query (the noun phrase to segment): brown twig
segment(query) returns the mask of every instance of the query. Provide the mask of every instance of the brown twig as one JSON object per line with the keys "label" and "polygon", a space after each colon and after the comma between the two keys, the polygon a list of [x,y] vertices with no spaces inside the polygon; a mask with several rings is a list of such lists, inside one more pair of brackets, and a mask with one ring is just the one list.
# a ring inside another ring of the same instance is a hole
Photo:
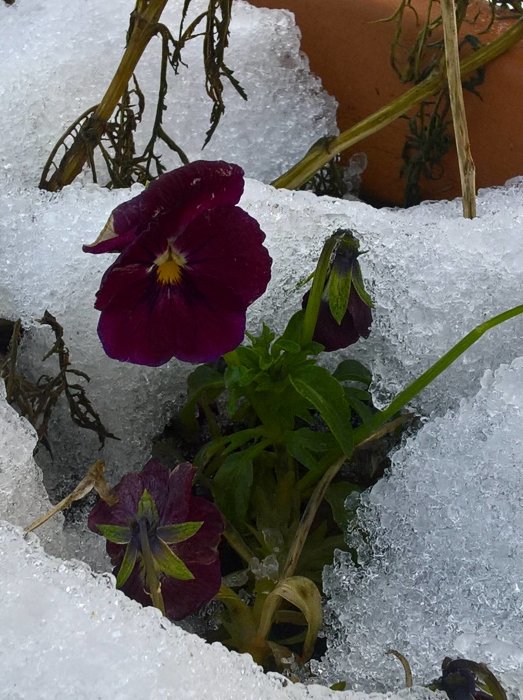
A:
{"label": "brown twig", "polygon": [[471,152],[460,71],[459,47],[455,5],[454,0],[440,0],[445,46],[445,57],[447,78],[453,121],[462,192],[463,216],[471,219],[476,216],[475,176],[475,167]]}

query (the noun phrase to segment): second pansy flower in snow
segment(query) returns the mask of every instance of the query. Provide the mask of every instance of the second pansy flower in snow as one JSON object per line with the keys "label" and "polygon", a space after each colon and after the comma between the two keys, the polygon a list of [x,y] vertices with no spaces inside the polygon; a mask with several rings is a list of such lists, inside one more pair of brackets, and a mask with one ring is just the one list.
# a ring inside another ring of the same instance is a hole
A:
{"label": "second pansy flower in snow", "polygon": [[101,311],[98,332],[106,353],[115,359],[153,366],[160,365],[173,358],[195,363],[210,361],[235,348],[244,339],[246,308],[265,291],[270,277],[271,258],[263,244],[265,236],[256,221],[236,205],[243,193],[244,181],[241,167],[223,162],[198,161],[163,175],[139,195],[115,209],[110,220],[95,243],[84,247],[85,252],[99,253],[116,252],[121,253],[104,275],[96,299],[95,307]]}

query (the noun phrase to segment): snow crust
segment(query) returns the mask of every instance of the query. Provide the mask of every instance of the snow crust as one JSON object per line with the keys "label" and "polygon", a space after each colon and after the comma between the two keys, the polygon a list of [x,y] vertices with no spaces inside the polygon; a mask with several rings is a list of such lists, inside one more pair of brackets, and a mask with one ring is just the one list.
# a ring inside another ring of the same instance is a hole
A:
{"label": "snow crust", "polygon": [[523,688],[523,437],[521,429],[523,417],[523,357],[493,372],[489,370],[483,376],[480,390],[474,398],[462,401],[459,407],[429,422],[393,456],[389,474],[365,495],[356,522],[346,535],[349,546],[358,550],[359,569],[347,554],[339,553],[333,566],[325,570],[324,581],[331,627],[328,637],[328,652],[319,669],[327,678],[349,677],[355,689],[374,690],[401,686],[403,673],[398,663],[384,654],[388,648],[396,649],[407,657],[419,682],[436,677],[444,655],[485,661],[496,671],[515,672],[510,684],[520,698]]}

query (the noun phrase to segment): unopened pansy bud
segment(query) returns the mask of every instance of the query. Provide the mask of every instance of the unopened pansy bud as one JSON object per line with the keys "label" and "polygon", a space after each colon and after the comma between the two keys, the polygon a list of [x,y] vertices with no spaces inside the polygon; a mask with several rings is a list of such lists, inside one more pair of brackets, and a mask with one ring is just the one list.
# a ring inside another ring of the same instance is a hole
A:
{"label": "unopened pansy bud", "polygon": [[[317,320],[313,336],[313,340],[322,344],[327,351],[333,351],[352,345],[360,338],[367,338],[370,332],[373,302],[365,289],[358,257],[363,253],[359,249],[359,242],[349,230],[339,230],[334,234],[336,241],[319,308]],[[310,293],[306,292],[302,304],[305,309]]]}

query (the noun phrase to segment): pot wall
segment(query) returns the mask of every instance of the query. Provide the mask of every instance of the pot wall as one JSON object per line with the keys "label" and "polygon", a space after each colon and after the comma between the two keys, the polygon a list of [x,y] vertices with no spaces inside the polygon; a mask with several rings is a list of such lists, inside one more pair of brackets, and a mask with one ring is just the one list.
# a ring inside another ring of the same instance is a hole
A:
{"label": "pot wall", "polygon": [[[312,71],[321,77],[326,90],[339,101],[338,122],[340,130],[345,130],[404,92],[410,85],[401,83],[390,64],[390,48],[395,26],[394,22],[377,22],[392,15],[399,5],[398,0],[270,0],[250,0],[251,4],[261,7],[288,9],[294,13],[302,34],[302,48],[309,57]],[[510,51],[488,65],[484,82],[478,89],[482,99],[465,90],[465,100],[472,151],[476,166],[477,188],[503,184],[507,179],[523,173],[523,130],[520,126],[523,109],[523,45],[519,44]],[[361,195],[369,201],[380,204],[404,204],[405,179],[400,178],[401,154],[408,130],[406,119],[400,119],[357,145],[348,153],[367,152],[369,165],[363,177]],[[425,180],[421,182],[422,199],[444,199],[461,195],[458,166],[454,149],[450,153],[444,160],[444,176],[437,181]],[[488,25],[489,11],[484,2],[471,2],[469,17],[480,11],[479,21],[473,26],[465,21],[460,34],[476,34]],[[407,12],[404,38],[413,40],[418,30],[414,13]],[[509,26],[507,20],[480,36],[481,43],[486,43]],[[427,6],[427,0],[413,0],[412,4],[423,18]]]}

